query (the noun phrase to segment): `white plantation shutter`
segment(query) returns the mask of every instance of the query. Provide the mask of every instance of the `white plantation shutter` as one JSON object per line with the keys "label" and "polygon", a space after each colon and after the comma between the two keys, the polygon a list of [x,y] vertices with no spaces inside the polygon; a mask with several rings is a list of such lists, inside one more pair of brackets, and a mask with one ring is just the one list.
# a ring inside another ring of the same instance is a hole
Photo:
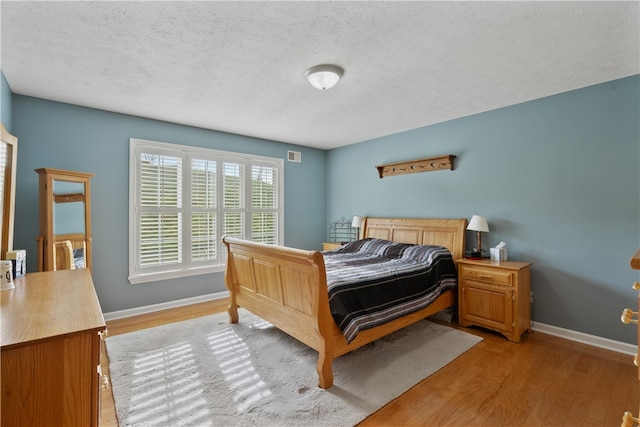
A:
{"label": "white plantation shutter", "polygon": [[218,238],[216,228],[217,185],[216,181],[217,163],[211,160],[197,159],[192,159],[191,164],[191,262],[195,263],[215,260],[217,256],[217,243]]}
{"label": "white plantation shutter", "polygon": [[223,175],[224,197],[224,207],[228,209],[240,209],[244,208],[244,165],[236,163],[223,162]]}
{"label": "white plantation shutter", "polygon": [[140,248],[139,257],[140,267],[146,267],[176,266],[182,262],[181,242],[182,232],[182,159],[178,157],[161,155],[156,153],[142,152],[139,157],[140,173],[140,229],[139,242]]}
{"label": "white plantation shutter", "polygon": [[249,157],[238,154],[177,145],[131,139],[130,172],[130,270],[129,281],[136,283],[223,270],[226,260],[220,237],[227,235],[273,244],[282,243],[282,182],[283,160],[263,157]]}
{"label": "white plantation shutter", "polygon": [[245,239],[245,228],[244,224],[245,216],[245,199],[246,195],[245,186],[245,165],[226,161],[223,164],[223,180],[224,202],[223,210],[224,214],[223,227],[223,234]]}
{"label": "white plantation shutter", "polygon": [[272,166],[256,164],[251,166],[252,172],[252,220],[251,239],[255,241],[271,244],[278,244],[278,196],[279,192],[278,183],[278,169]]}

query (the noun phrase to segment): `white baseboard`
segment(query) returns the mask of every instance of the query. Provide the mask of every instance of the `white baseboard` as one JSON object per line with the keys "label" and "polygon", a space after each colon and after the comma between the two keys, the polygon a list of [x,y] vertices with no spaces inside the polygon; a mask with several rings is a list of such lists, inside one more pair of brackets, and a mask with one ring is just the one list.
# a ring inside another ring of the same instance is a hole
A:
{"label": "white baseboard", "polygon": [[[572,341],[578,342],[613,351],[631,355],[635,355],[638,351],[638,346],[566,329],[534,321],[533,330],[562,338]],[[129,317],[182,306],[203,302],[226,298],[230,295],[228,291],[225,291],[217,293],[151,305],[113,312],[105,313],[104,317],[106,321]]]}
{"label": "white baseboard", "polygon": [[638,346],[636,345],[625,343],[583,333],[558,327],[537,322],[535,322],[532,328],[535,331],[563,338],[569,340],[582,343],[601,348],[630,355],[635,355],[638,351]]}
{"label": "white baseboard", "polygon": [[209,301],[221,299],[230,297],[228,291],[221,292],[173,301],[129,309],[106,313],[103,316],[106,321],[130,317],[162,310],[173,308]]}

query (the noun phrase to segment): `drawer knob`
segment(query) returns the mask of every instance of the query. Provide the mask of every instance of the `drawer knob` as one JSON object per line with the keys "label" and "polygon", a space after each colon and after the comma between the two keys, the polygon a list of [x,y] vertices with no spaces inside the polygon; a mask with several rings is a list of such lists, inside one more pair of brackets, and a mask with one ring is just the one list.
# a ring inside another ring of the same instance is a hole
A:
{"label": "drawer knob", "polygon": [[638,366],[638,355],[637,352],[634,356],[633,361],[634,365],[637,366]]}
{"label": "drawer knob", "polygon": [[633,319],[633,316],[637,316],[639,312],[635,312],[628,308],[625,308],[622,313],[621,318],[622,323],[627,324],[631,323],[638,324],[638,319]]}
{"label": "drawer knob", "polygon": [[109,378],[107,375],[102,375],[101,380],[101,384],[102,388],[107,389],[109,389],[110,385]]}
{"label": "drawer knob", "polygon": [[639,423],[640,419],[639,418],[635,418],[631,412],[627,411],[623,414],[623,416],[621,426],[622,427],[632,427],[634,422],[635,423]]}
{"label": "drawer knob", "polygon": [[638,291],[640,291],[640,282],[636,282],[632,285],[632,289]]}

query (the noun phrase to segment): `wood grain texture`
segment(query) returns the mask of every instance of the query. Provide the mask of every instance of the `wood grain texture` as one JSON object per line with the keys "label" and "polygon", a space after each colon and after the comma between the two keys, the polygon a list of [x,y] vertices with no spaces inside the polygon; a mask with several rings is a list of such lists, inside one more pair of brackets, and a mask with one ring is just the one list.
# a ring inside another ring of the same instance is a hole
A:
{"label": "wood grain texture", "polygon": [[[508,341],[501,334],[473,327],[463,330],[484,337],[483,341],[364,420],[360,426],[566,426],[619,426],[623,412],[637,405],[639,396],[635,368],[631,356],[590,346],[537,332],[524,334],[519,344]],[[107,322],[110,336],[224,311],[230,300],[224,299]],[[104,391],[102,398],[102,427],[118,427],[111,391]],[[103,372],[108,372],[108,357],[103,353],[102,364]]]}
{"label": "wood grain texture", "polygon": [[631,259],[630,262],[630,264],[633,269],[640,270],[640,247],[635,253]]}
{"label": "wood grain texture", "polygon": [[[264,244],[224,236],[223,242],[226,246],[228,255],[225,282],[230,294],[229,318],[232,323],[238,320],[238,307],[244,308],[319,352],[317,367],[320,388],[329,388],[333,385],[332,362],[334,358],[354,350],[399,329],[409,325],[456,303],[456,291],[450,290],[445,292],[429,306],[419,311],[362,332],[348,344],[330,313],[324,258],[320,252]],[[403,243],[440,245],[448,248],[454,256],[462,256],[464,249],[464,236],[467,220],[462,219],[364,218],[362,237],[376,237]]]}
{"label": "wood grain texture", "polygon": [[[51,271],[56,270],[55,243],[59,241],[70,240],[73,248],[84,247],[84,266],[92,271],[92,239],[91,216],[91,179],[94,175],[90,173],[79,172],[49,168],[35,169],[39,176],[39,226],[40,234],[37,239],[38,243],[38,271]],[[54,224],[54,212],[56,203],[65,203],[68,202],[84,203],[82,208],[84,220],[80,233],[66,234],[56,234]],[[69,182],[82,185],[82,193],[67,195],[54,194],[56,187],[55,182]]]}
{"label": "wood grain texture", "polygon": [[88,330],[97,332],[105,328],[105,324],[89,271],[85,269],[32,273],[15,279],[15,290],[0,292],[1,345],[3,350],[18,346],[83,332]]}
{"label": "wood grain texture", "polygon": [[445,155],[437,157],[419,159],[415,160],[392,163],[376,166],[380,178],[387,176],[392,176],[406,174],[442,170],[454,170],[454,163],[455,155]]}
{"label": "wood grain texture", "polygon": [[531,263],[524,262],[481,260],[457,259],[459,284],[458,295],[459,321],[460,326],[478,325],[498,331],[514,342],[519,342],[522,334],[531,327],[530,310],[530,271]]}
{"label": "wood grain texture", "polygon": [[100,361],[100,333],[106,327],[90,275],[88,270],[67,270],[54,272],[31,273],[15,280],[15,289],[1,292],[0,322],[2,326],[1,369],[1,420],[3,426],[94,426],[98,424],[99,410],[99,387],[98,368]]}
{"label": "wood grain texture", "polygon": [[18,139],[9,133],[2,123],[0,123],[0,143],[5,151],[6,158],[0,170],[3,175],[3,186],[0,190],[2,193],[0,208],[0,215],[2,219],[0,230],[0,259],[6,259],[6,252],[13,249],[13,242],[15,211],[16,180],[17,166]]}

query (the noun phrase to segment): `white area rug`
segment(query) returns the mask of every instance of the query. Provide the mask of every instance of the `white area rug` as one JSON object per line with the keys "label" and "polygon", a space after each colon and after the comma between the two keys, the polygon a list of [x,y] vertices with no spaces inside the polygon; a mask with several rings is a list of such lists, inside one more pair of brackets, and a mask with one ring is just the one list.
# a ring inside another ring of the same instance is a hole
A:
{"label": "white area rug", "polygon": [[424,320],[351,353],[335,359],[333,363],[334,386],[327,390],[319,389],[316,369],[317,353],[248,312],[240,309],[240,324],[229,325],[227,314],[223,313],[107,338],[106,344],[110,362],[110,373],[117,414],[121,426],[227,426],[235,425],[284,426],[353,426],[479,342],[481,338],[452,328]]}

